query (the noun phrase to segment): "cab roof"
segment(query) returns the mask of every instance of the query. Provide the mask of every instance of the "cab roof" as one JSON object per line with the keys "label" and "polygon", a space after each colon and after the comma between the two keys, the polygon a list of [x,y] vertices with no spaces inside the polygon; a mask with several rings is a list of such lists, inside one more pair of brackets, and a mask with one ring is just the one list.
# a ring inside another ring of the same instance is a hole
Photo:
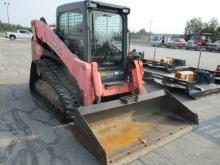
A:
{"label": "cab roof", "polygon": [[92,1],[86,0],[85,1],[81,1],[69,3],[59,6],[58,5],[57,12],[61,12],[70,10],[76,8],[85,8],[87,7],[89,3],[96,4],[98,4],[96,5],[104,8],[109,8],[122,10],[125,9],[129,9],[129,13],[130,12],[130,8],[129,8],[125,6],[116,5],[108,3],[100,2],[96,1]]}

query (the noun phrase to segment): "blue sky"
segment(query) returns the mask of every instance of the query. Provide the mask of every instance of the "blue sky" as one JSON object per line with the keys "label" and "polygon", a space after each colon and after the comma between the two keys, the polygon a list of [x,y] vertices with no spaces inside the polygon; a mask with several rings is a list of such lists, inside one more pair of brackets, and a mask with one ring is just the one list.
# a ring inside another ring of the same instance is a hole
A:
{"label": "blue sky", "polygon": [[[220,21],[220,14],[219,10],[220,2],[219,0],[209,0],[211,1],[203,0],[147,0],[149,1],[141,0],[98,0],[102,1],[121,5],[125,5],[131,8],[131,13],[129,17],[129,29],[132,31],[136,31],[141,28],[145,28],[148,32],[150,28],[150,20],[153,20],[152,27],[152,31],[156,33],[183,33],[186,21],[194,17],[201,17],[204,21],[208,21],[210,18],[215,17]],[[70,2],[74,2],[75,0],[0,0],[0,20],[6,22],[7,20],[6,12],[6,8],[3,4],[4,1],[10,2],[9,10],[10,14],[10,22],[16,24],[20,24],[24,26],[30,26],[31,19],[37,18],[37,19],[43,16],[46,18],[49,23],[55,23],[55,17],[56,7],[62,4]],[[211,2],[212,5],[207,5],[207,2]]]}

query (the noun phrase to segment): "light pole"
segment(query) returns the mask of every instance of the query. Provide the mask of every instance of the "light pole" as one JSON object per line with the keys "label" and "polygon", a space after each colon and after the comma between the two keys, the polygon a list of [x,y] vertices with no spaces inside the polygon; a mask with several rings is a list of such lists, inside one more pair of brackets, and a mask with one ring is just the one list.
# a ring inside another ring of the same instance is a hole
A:
{"label": "light pole", "polygon": [[10,24],[9,15],[9,7],[10,3],[8,2],[4,2],[4,6],[5,4],[7,8],[7,13],[8,25]]}
{"label": "light pole", "polygon": [[149,42],[151,40],[152,28],[152,26],[153,20],[150,20],[150,35]]}
{"label": "light pole", "polygon": [[199,55],[199,56],[197,68],[199,69],[200,67],[201,58],[202,54],[202,46],[200,44],[199,50],[200,48],[199,52],[200,50]]}

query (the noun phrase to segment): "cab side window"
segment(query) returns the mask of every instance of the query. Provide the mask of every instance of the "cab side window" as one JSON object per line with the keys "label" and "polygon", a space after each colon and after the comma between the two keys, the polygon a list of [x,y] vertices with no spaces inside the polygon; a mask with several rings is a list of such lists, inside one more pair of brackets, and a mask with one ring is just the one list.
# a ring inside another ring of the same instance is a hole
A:
{"label": "cab side window", "polygon": [[20,30],[19,32],[23,34],[25,34],[27,32],[25,31]]}
{"label": "cab side window", "polygon": [[79,13],[70,12],[69,15],[69,34],[78,34],[82,32],[82,24],[83,22],[82,15],[83,14]]}
{"label": "cab side window", "polygon": [[75,10],[77,11],[70,11],[63,13],[59,16],[59,29],[61,33],[68,34],[72,34],[79,35],[82,31],[83,16],[82,13],[81,14],[79,10]]}
{"label": "cab side window", "polygon": [[60,15],[59,20],[59,29],[62,34],[68,34],[68,13],[64,13]]}
{"label": "cab side window", "polygon": [[83,47],[84,47],[82,31],[83,29],[83,15],[79,9],[75,9],[73,10],[61,13],[59,16],[58,21],[58,30],[62,39],[70,50],[81,58],[82,56],[83,58]]}

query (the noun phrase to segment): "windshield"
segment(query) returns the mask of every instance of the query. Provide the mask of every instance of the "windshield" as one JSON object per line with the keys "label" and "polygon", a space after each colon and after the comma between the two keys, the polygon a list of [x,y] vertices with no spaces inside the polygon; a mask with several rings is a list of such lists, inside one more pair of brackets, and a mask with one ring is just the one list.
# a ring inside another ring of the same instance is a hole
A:
{"label": "windshield", "polygon": [[205,36],[197,35],[193,35],[191,38],[191,40],[205,40],[207,38]]}
{"label": "windshield", "polygon": [[201,36],[197,35],[195,35],[191,37],[191,40],[200,40],[201,38]]}
{"label": "windshield", "polygon": [[92,14],[92,36],[91,53],[91,57],[92,61],[97,62],[101,67],[104,66],[111,66],[109,67],[116,66],[122,66],[123,58],[123,52],[122,45],[123,41],[122,30],[123,29],[122,24],[122,18],[119,14],[107,12],[99,11],[93,11]]}
{"label": "windshield", "polygon": [[155,36],[150,39],[153,41],[160,41],[160,37]]}

